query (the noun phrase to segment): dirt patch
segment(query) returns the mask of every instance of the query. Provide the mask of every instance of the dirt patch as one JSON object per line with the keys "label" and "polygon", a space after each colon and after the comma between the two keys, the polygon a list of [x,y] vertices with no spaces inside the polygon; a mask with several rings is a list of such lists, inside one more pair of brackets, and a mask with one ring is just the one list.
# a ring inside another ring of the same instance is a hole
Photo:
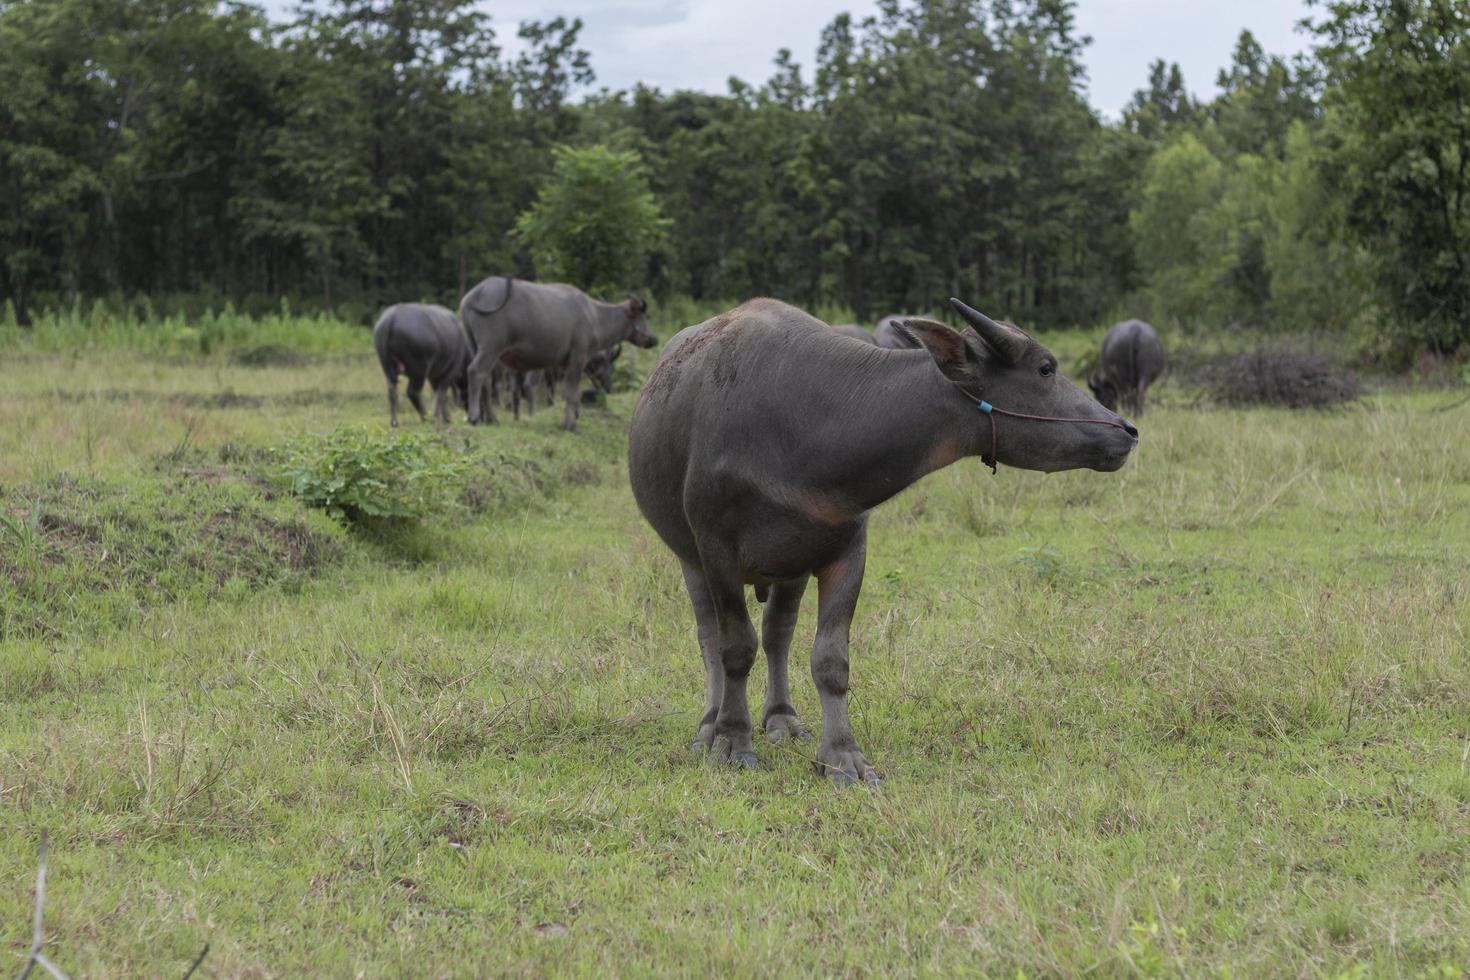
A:
{"label": "dirt patch", "polygon": [[237,365],[251,367],[294,367],[310,363],[315,359],[312,355],[276,344],[263,344],[232,351],[229,355],[230,362]]}

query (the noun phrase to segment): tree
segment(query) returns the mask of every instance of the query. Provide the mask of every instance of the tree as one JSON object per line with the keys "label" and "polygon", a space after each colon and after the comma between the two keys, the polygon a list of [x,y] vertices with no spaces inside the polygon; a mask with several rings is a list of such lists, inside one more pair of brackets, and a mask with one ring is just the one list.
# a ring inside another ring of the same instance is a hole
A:
{"label": "tree", "polygon": [[1346,228],[1367,257],[1384,306],[1404,320],[1405,340],[1446,352],[1470,341],[1470,8],[1461,0],[1338,0],[1315,29],[1326,44],[1320,51],[1332,82],[1326,97],[1343,187],[1348,199]]}
{"label": "tree", "polygon": [[1220,310],[1220,286],[1229,269],[1228,231],[1220,227],[1218,206],[1226,186],[1225,168],[1196,137],[1187,133],[1156,153],[1146,165],[1140,203],[1130,216],[1140,268],[1153,296],[1156,314],[1176,321],[1197,322]]}
{"label": "tree", "polygon": [[1335,193],[1323,176],[1330,171],[1329,152],[1321,135],[1300,120],[1292,124],[1286,136],[1282,161],[1269,209],[1273,220],[1264,242],[1266,268],[1270,271],[1273,319],[1286,328],[1339,330],[1347,327],[1364,306],[1364,292],[1359,282],[1357,250],[1344,240],[1345,210],[1341,195]]}
{"label": "tree", "polygon": [[76,42],[85,29],[88,11],[83,3],[37,3],[0,6],[0,117],[0,269],[0,281],[19,325],[29,326],[32,297],[37,289],[79,285],[78,259],[86,228],[86,211],[102,186],[91,123],[99,112],[100,100],[96,85],[75,56]]}
{"label": "tree", "polygon": [[1293,122],[1313,120],[1318,114],[1317,72],[1301,57],[1291,67],[1279,56],[1267,57],[1250,31],[1241,31],[1230,66],[1221,70],[1216,80],[1221,95],[1204,109],[1229,154],[1264,154],[1280,158],[1287,133]]}
{"label": "tree", "polygon": [[647,183],[640,158],[634,151],[614,152],[599,144],[583,149],[557,148],[554,170],[531,208],[521,214],[516,223],[516,236],[533,253],[539,275],[567,281],[603,296],[640,286],[649,251],[668,225]]}
{"label": "tree", "polygon": [[1123,110],[1123,123],[1126,128],[1151,142],[1158,143],[1165,141],[1180,130],[1193,127],[1200,120],[1200,108],[1187,91],[1178,63],[1167,64],[1163,59],[1157,59],[1150,64],[1148,88],[1136,91],[1133,98]]}

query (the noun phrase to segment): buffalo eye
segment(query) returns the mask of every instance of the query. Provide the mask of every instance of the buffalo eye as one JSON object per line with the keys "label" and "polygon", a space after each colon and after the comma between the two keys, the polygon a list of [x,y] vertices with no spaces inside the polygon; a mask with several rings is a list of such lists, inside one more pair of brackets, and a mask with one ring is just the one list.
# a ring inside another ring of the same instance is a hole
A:
{"label": "buffalo eye", "polygon": [[1040,375],[1043,377],[1050,377],[1054,375],[1056,370],[1056,365],[1049,361],[1042,364],[1040,368]]}

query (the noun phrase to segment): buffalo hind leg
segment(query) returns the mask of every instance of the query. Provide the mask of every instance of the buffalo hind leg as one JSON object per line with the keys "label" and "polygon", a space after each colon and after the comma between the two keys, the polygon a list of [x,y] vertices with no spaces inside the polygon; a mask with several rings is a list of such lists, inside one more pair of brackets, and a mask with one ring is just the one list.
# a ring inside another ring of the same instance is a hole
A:
{"label": "buffalo hind leg", "polygon": [[422,395],[425,379],[423,375],[414,375],[410,374],[406,388],[407,397],[418,413],[421,421],[427,420],[427,414],[422,399]]}
{"label": "buffalo hind leg", "polygon": [[694,611],[698,632],[698,640],[706,673],[706,694],[705,707],[692,748],[697,755],[707,752],[713,745],[720,705],[723,699],[724,671],[718,653],[719,628],[713,602],[702,571],[698,567],[685,563],[682,568],[686,585]]}
{"label": "buffalo hind leg", "polygon": [[[574,354],[568,361],[563,388],[563,395],[565,404],[564,427],[568,432],[576,432],[577,422],[580,406],[579,388],[582,368],[581,360]],[[747,614],[746,620],[747,628],[749,625]],[[744,609],[742,592],[742,610]]]}
{"label": "buffalo hind leg", "polygon": [[[754,769],[757,763],[752,741],[752,722],[747,699],[747,680],[757,652],[757,637],[746,608],[744,587],[733,571],[737,567],[732,555],[729,561],[715,561],[717,549],[701,547],[704,567],[700,576],[709,602],[714,657],[707,657],[707,671],[719,673],[719,698],[715,698],[713,681],[708,688],[707,716],[712,703],[716,709],[710,745],[712,762]],[[707,634],[707,626],[701,622],[701,635]],[[701,735],[707,730],[702,723]]]}
{"label": "buffalo hind leg", "polygon": [[492,423],[496,422],[493,404],[492,387],[489,383],[493,367],[498,361],[498,351],[492,353],[487,346],[481,346],[469,365],[468,420],[471,424]]}
{"label": "buffalo hind leg", "polygon": [[870,766],[857,745],[848,716],[847,701],[849,674],[848,652],[850,628],[864,576],[866,528],[858,531],[842,556],[817,571],[819,602],[818,624],[811,664],[812,677],[821,701],[823,720],[822,735],[816,757],[818,771],[827,775],[839,786],[865,782],[875,785],[881,781],[878,773]]}
{"label": "buffalo hind leg", "polygon": [[387,382],[387,394],[390,411],[390,425],[393,429],[398,427],[398,393],[397,376],[392,376]]}
{"label": "buffalo hind leg", "polygon": [[808,577],[803,576],[796,580],[776,584],[767,599],[763,616],[761,643],[767,659],[768,682],[763,715],[763,727],[772,743],[786,738],[809,739],[811,735],[799,719],[791,701],[788,668],[790,647]]}

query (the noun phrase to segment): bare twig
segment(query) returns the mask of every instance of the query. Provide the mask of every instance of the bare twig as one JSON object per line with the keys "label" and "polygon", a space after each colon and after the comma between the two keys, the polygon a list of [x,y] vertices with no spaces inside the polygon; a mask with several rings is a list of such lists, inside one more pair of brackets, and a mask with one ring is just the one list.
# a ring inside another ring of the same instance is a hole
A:
{"label": "bare twig", "polygon": [[48,834],[43,829],[40,840],[38,870],[35,891],[35,904],[32,945],[27,963],[20,976],[20,980],[25,980],[38,965],[47,973],[58,980],[67,980],[66,975],[47,959],[41,951],[43,943],[44,928],[43,923],[48,846]]}
{"label": "bare twig", "polygon": [[210,950],[210,946],[207,942],[194,960],[184,975],[183,980],[189,980],[203,961]]}
{"label": "bare twig", "polygon": [[[43,954],[45,886],[47,873],[48,835],[43,829],[40,840],[37,878],[35,890],[35,905],[32,944],[27,962],[18,979],[27,980],[37,966],[56,980],[69,980],[68,976]],[[184,980],[189,980],[208,954],[210,946],[207,942],[184,974]]]}

